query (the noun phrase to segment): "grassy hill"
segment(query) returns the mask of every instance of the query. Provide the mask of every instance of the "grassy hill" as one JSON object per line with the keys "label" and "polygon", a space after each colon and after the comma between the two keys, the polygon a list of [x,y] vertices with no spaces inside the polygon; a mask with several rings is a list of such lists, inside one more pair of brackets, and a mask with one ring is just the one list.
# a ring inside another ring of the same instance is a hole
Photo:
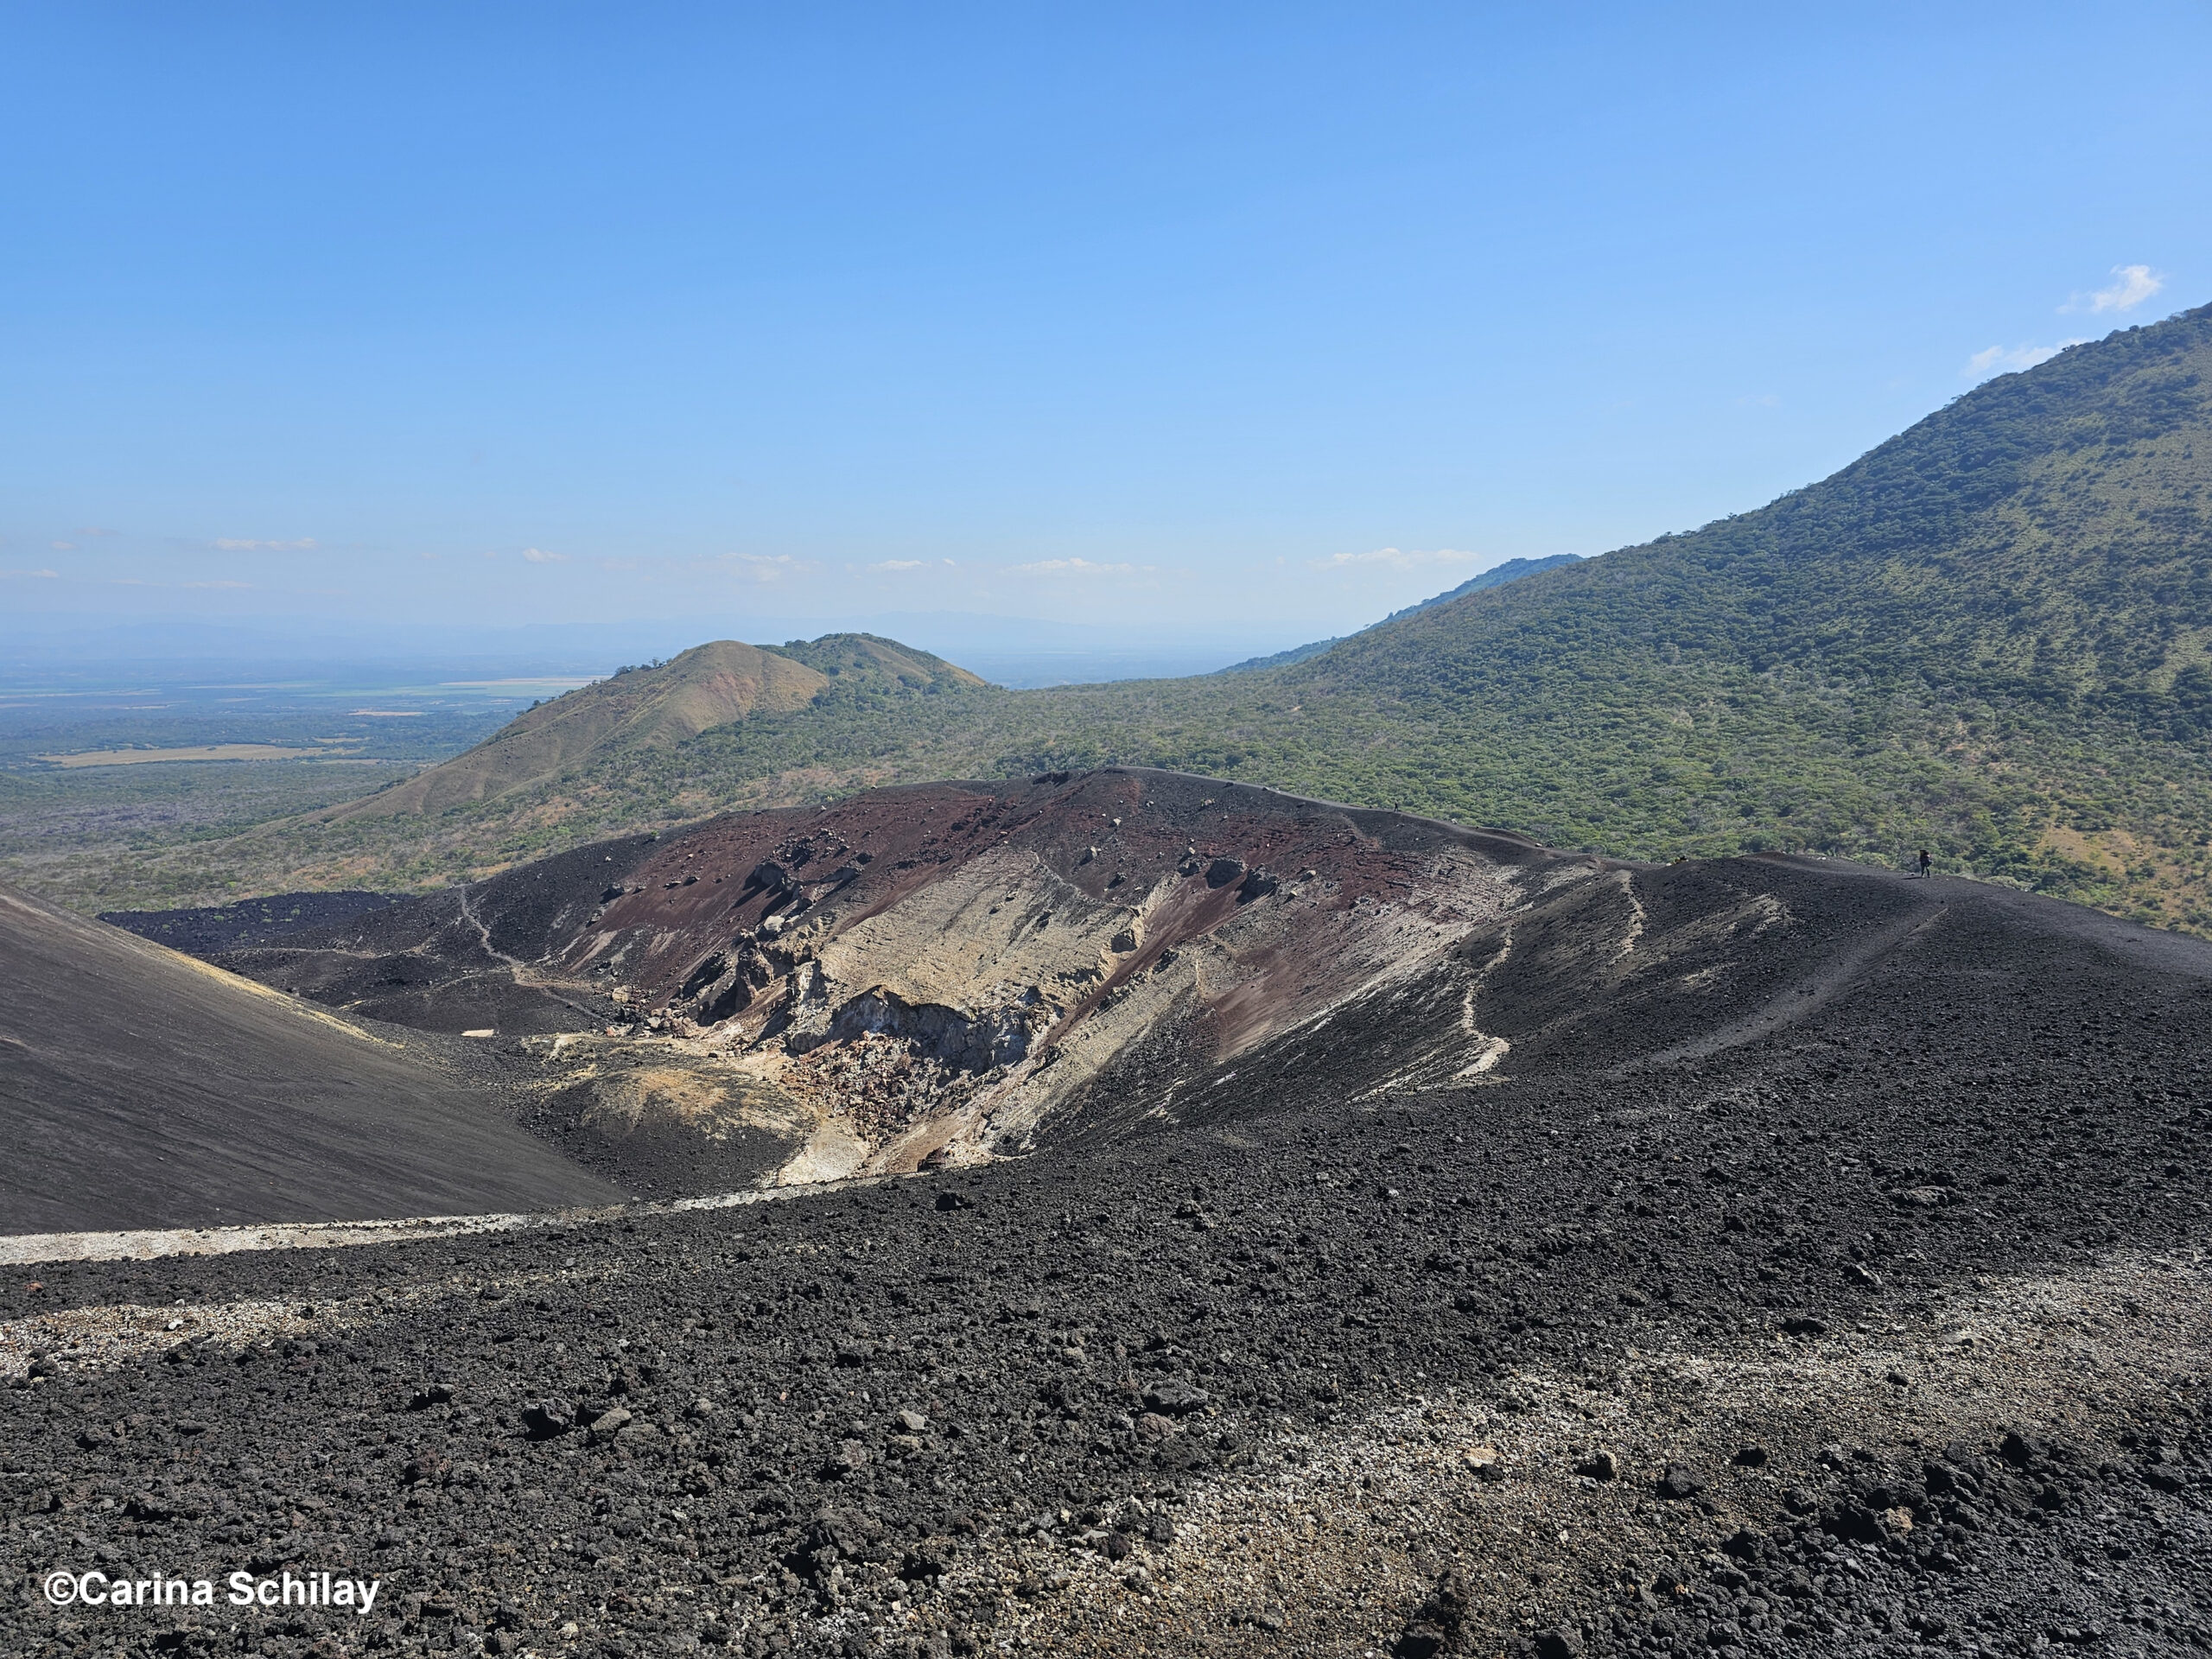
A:
{"label": "grassy hill", "polygon": [[802,710],[842,677],[846,684],[982,685],[979,678],[929,655],[866,635],[836,635],[775,649],[724,640],[698,645],[664,663],[629,668],[531,709],[481,744],[391,789],[329,810],[324,822],[438,814],[550,785],[581,770],[611,763],[635,752],[672,748],[702,732],[754,717]]}
{"label": "grassy hill", "polygon": [[1942,864],[2212,934],[2212,307],[2072,349],[2034,370],[1986,383],[1829,478],[1753,512],[1402,614],[1306,659],[1231,675],[1012,692],[957,673],[829,672],[811,653],[855,649],[828,640],[780,652],[823,678],[801,704],[758,700],[741,718],[664,740],[626,743],[482,798],[330,823],[292,821],[152,864],[131,878],[175,893],[448,880],[594,836],[738,806],[812,799],[874,783],[1125,761],[1177,766],[1521,830],[1553,843],[1655,858],[1781,848],[1896,861],[1924,843]]}

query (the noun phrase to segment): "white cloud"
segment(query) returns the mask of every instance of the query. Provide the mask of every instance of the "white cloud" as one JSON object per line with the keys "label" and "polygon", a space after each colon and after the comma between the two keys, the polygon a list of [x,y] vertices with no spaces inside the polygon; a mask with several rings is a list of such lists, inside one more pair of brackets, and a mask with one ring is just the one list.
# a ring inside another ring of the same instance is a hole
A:
{"label": "white cloud", "polygon": [[1085,575],[1127,575],[1151,570],[1152,567],[1141,567],[1128,563],[1100,563],[1076,557],[1020,563],[1013,568],[1022,573],[1040,575],[1052,574],[1068,574]]}
{"label": "white cloud", "polygon": [[569,562],[567,556],[531,547],[522,550],[521,556],[525,561],[534,563],[554,563]]}
{"label": "white cloud", "polygon": [[65,540],[57,540],[50,543],[49,546],[52,550],[61,551],[69,551],[75,550],[76,543]]}
{"label": "white cloud", "polygon": [[1995,345],[1972,355],[1961,373],[1967,378],[1977,379],[2031,369],[2051,359],[2068,347],[2086,342],[2075,337],[2052,345],[2022,344],[2009,348]]}
{"label": "white cloud", "polygon": [[737,573],[760,583],[773,583],[790,573],[796,568],[796,562],[791,556],[735,555],[723,555],[721,563],[740,567]]}
{"label": "white cloud", "polygon": [[870,564],[867,568],[872,571],[890,572],[911,570],[923,568],[925,562],[918,560],[888,560]]}
{"label": "white cloud", "polygon": [[1471,552],[1453,550],[1402,550],[1392,546],[1357,553],[1339,553],[1325,558],[1308,562],[1312,568],[1322,569],[1376,566],[1403,569],[1444,564],[1461,564],[1478,562],[1482,556]]}
{"label": "white cloud", "polygon": [[2062,309],[2065,311],[2088,311],[2093,314],[2126,311],[2157,295],[2164,287],[2165,278],[2145,264],[2113,267],[2113,283],[2088,294],[2075,294]]}
{"label": "white cloud", "polygon": [[33,579],[58,580],[58,572],[48,569],[16,569],[0,570],[0,579]]}
{"label": "white cloud", "polygon": [[219,580],[194,582],[182,584],[186,588],[191,589],[248,589],[252,584],[238,581]]}
{"label": "white cloud", "polygon": [[228,538],[217,538],[213,544],[215,550],[232,552],[251,551],[281,552],[285,551],[310,551],[317,550],[318,543],[314,537],[288,540]]}

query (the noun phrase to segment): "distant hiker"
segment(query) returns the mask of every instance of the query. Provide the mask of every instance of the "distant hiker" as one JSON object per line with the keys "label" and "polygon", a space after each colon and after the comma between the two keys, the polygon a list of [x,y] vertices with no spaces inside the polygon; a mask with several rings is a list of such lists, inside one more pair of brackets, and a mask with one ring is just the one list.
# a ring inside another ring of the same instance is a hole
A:
{"label": "distant hiker", "polygon": [[1923,879],[1926,879],[1929,876],[1932,860],[1928,850],[1923,847],[1917,854],[1918,875]]}

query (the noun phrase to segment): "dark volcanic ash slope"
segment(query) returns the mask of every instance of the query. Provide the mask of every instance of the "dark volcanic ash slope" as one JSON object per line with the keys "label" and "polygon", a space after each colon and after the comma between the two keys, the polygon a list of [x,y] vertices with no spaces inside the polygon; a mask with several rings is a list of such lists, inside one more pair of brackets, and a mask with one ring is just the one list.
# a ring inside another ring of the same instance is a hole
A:
{"label": "dark volcanic ash slope", "polygon": [[275,894],[222,906],[153,912],[101,912],[99,919],[175,949],[199,956],[269,941],[307,929],[341,922],[399,901],[402,895],[357,890]]}
{"label": "dark volcanic ash slope", "polygon": [[8,1155],[0,1161],[0,1231],[144,1228],[528,1209],[603,1202],[620,1195],[489,1109],[477,1084],[440,1063],[404,1031],[377,1033],[125,933],[0,889],[0,956],[7,995],[0,1009],[0,1113],[3,1113]]}
{"label": "dark volcanic ash slope", "polygon": [[[1029,1155],[760,1202],[357,1249],[34,1264],[0,1281],[0,1346],[21,1368],[5,1412],[4,1645],[24,1654],[563,1653],[1436,1655],[2181,1653],[2212,1643],[2212,1294],[2203,1249],[2212,1214],[2212,949],[1993,888],[1777,860],[1629,871],[1536,860],[1560,877],[1421,963],[1239,1051],[1200,1020],[1156,1025],[1039,1124]],[[327,1570],[381,1581],[378,1613],[52,1610],[38,1596],[45,1572],[99,1563],[113,1575]]]}

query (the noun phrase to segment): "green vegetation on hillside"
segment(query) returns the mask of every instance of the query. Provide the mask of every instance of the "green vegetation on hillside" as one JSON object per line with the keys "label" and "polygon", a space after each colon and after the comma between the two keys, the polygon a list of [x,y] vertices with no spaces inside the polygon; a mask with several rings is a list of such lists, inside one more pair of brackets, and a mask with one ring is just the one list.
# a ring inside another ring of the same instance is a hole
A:
{"label": "green vegetation on hillside", "polygon": [[1023,772],[1116,762],[1167,766],[1522,830],[1554,844],[1649,858],[1787,849],[1897,862],[1925,844],[1943,865],[2212,934],[2212,307],[2112,337],[1982,386],[1822,482],[1704,529],[1551,569],[1393,620],[1304,660],[1238,674],[1015,692],[944,677],[838,677],[798,709],[760,711],[667,746],[602,753],[498,800],[368,824],[276,823],[146,873],[175,893],[449,880],[598,835],[727,809],[818,798],[879,782]]}
{"label": "green vegetation on hillside", "polygon": [[398,786],[331,813],[333,820],[429,815],[502,799],[632,753],[673,748],[702,732],[758,717],[798,711],[832,690],[883,685],[924,690],[941,684],[980,686],[979,678],[925,653],[866,635],[846,633],[775,649],[724,640],[695,647],[666,662],[619,669],[614,674],[532,707],[483,742]]}
{"label": "green vegetation on hillside", "polygon": [[[1580,560],[1580,555],[1562,554],[1534,559],[1513,558],[1486,569],[1452,589],[1393,613],[1365,632],[1466,596]],[[1334,636],[1236,664],[1221,672],[1236,673],[1294,664],[1321,655],[1351,636]]]}

